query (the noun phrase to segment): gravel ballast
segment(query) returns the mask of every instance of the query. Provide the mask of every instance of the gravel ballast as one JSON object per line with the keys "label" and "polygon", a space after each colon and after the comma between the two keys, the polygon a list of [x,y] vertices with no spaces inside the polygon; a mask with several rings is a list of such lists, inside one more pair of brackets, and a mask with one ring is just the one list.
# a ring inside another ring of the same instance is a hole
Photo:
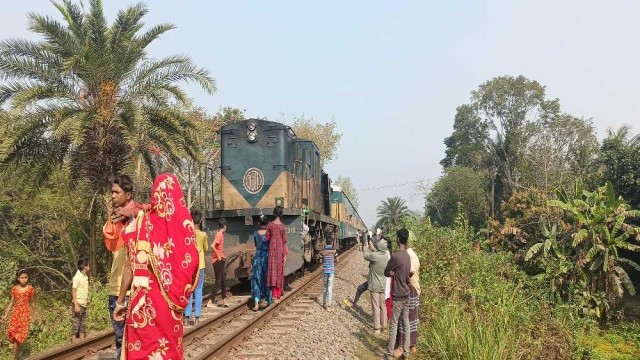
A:
{"label": "gravel ballast", "polygon": [[[351,309],[343,303],[343,299],[352,299],[355,293],[356,287],[365,281],[368,270],[368,262],[362,258],[362,252],[357,251],[347,259],[347,263],[337,269],[334,279],[332,306],[325,310],[322,305],[323,294],[313,301],[309,310],[300,314],[300,319],[283,328],[275,325],[267,324],[251,336],[243,346],[230,354],[230,358],[242,358],[245,353],[247,358],[290,359],[361,359],[363,353],[380,353],[381,344],[387,339],[388,334],[373,336],[370,296],[367,291],[362,295],[355,309]],[[374,351],[366,350],[372,347],[379,348]],[[260,354],[269,353],[266,357]],[[278,320],[272,322],[277,325]]]}

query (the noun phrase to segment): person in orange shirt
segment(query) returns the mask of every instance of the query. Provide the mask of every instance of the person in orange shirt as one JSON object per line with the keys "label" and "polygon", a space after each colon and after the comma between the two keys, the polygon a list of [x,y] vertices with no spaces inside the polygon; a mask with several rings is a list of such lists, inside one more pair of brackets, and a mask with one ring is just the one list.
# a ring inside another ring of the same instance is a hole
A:
{"label": "person in orange shirt", "polygon": [[220,307],[229,307],[226,303],[226,267],[225,269],[226,258],[223,251],[224,245],[224,237],[226,230],[226,219],[220,218],[218,223],[219,229],[215,236],[212,246],[213,247],[212,258],[212,262],[215,278],[215,283],[207,305],[207,307],[214,307],[215,301],[216,290],[220,288],[222,301],[221,299]]}
{"label": "person in orange shirt", "polygon": [[111,198],[112,211],[103,228],[103,232],[106,248],[112,253],[113,257],[109,280],[109,311],[111,320],[115,335],[115,339],[116,359],[120,360],[125,325],[124,321],[116,321],[113,315],[121,286],[123,269],[127,261],[127,250],[122,235],[126,226],[135,226],[135,216],[137,216],[139,210],[150,211],[150,204],[139,204],[133,199],[134,189],[134,185],[132,179],[127,175],[121,174],[116,176],[112,179]]}

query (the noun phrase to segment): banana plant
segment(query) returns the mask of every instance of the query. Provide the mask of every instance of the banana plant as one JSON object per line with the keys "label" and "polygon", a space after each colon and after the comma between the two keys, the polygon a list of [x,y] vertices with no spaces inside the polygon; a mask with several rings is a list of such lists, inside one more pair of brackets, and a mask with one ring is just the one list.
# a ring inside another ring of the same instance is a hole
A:
{"label": "banana plant", "polygon": [[530,260],[542,250],[542,257],[546,261],[542,264],[549,273],[549,267],[556,268],[556,262],[564,258],[556,255],[568,253],[553,249],[566,249],[572,254],[569,258],[565,257],[572,265],[575,279],[586,277],[586,284],[579,287],[578,280],[573,280],[574,291],[577,287],[584,306],[588,306],[598,319],[606,319],[609,308],[619,303],[625,291],[634,296],[636,291],[627,272],[628,267],[640,271],[640,265],[630,259],[621,256],[620,249],[640,253],[640,246],[636,245],[640,228],[627,223],[627,219],[640,216],[640,211],[631,209],[622,197],[616,197],[612,186],[609,182],[592,192],[583,189],[577,184],[573,197],[558,193],[558,200],[549,200],[549,205],[563,209],[573,227],[570,244],[563,247],[555,240],[554,228],[545,232],[549,234],[544,241],[533,245],[526,254],[526,259]]}
{"label": "banana plant", "polygon": [[542,226],[542,233],[544,237],[544,241],[535,244],[530,247],[525,256],[525,261],[531,261],[535,259],[544,272],[535,277],[541,279],[548,284],[551,294],[556,302],[566,298],[567,294],[568,281],[574,268],[570,258],[568,251],[557,238],[558,237],[557,224],[552,224],[550,230],[545,223]]}

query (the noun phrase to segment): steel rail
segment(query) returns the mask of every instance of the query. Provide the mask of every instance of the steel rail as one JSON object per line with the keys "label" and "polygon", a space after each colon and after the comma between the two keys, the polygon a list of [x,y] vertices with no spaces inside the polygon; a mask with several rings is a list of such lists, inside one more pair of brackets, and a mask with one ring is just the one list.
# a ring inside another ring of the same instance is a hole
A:
{"label": "steel rail", "polygon": [[88,337],[80,341],[59,347],[44,353],[36,354],[26,359],[28,360],[63,359],[78,359],[109,347],[114,341],[114,330],[105,330],[94,336]]}
{"label": "steel rail", "polygon": [[[69,360],[73,360],[80,359],[88,355],[91,355],[105,349],[110,347],[114,342],[114,338],[115,334],[113,330],[105,330],[77,342],[61,346],[45,352],[28,357],[27,360],[54,360],[58,359]],[[201,322],[201,324],[207,324],[216,321],[217,317],[209,319],[207,319]],[[185,333],[185,335],[194,330],[196,329],[188,329]],[[202,300],[208,299],[210,295],[205,295]],[[219,317],[223,317],[226,313],[219,315]]]}
{"label": "steel rail", "polygon": [[[192,360],[204,360],[225,358],[227,354],[232,348],[241,344],[245,338],[249,335],[256,329],[262,326],[273,317],[281,310],[286,309],[286,306],[292,303],[304,294],[306,290],[313,286],[315,281],[322,277],[323,274],[322,267],[318,267],[313,273],[308,274],[309,278],[302,284],[294,289],[288,294],[282,298],[280,302],[271,306],[266,309],[255,319],[251,322],[239,328],[233,333],[226,336],[215,344],[208,348]],[[351,249],[344,252],[341,256],[349,256],[356,252],[356,247],[352,247]],[[337,264],[345,264],[344,260]],[[246,308],[242,312],[248,311]]]}
{"label": "steel rail", "polygon": [[[240,328],[238,332],[225,337],[217,344],[208,349],[195,359],[209,359],[220,354],[225,354],[230,349],[238,344],[248,334],[256,328],[261,326],[280,310],[286,308],[286,305],[292,302],[305,292],[322,274],[322,268],[320,267],[306,276],[311,276],[304,283],[294,289],[282,298],[280,302],[271,306],[262,312],[256,320]],[[75,343],[68,344],[43,353],[30,356],[26,360],[75,360],[94,354],[111,346],[114,341],[114,330],[106,330]],[[185,347],[200,338],[207,335],[213,329],[248,311],[249,298],[231,308],[227,311],[214,317],[203,320],[195,327],[186,329],[184,333],[184,341]],[[348,255],[355,251],[355,246],[351,249],[344,252],[342,256]]]}

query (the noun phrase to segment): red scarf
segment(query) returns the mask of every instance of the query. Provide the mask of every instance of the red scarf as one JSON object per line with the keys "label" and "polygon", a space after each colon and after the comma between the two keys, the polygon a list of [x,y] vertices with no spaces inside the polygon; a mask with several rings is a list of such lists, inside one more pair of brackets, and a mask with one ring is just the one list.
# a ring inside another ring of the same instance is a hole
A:
{"label": "red scarf", "polygon": [[[125,351],[125,359],[161,358],[182,359],[182,328],[181,317],[190,295],[198,280],[199,255],[195,244],[194,225],[186,204],[181,188],[175,176],[171,174],[162,174],[155,179],[151,196],[151,211],[143,214],[140,212],[133,227],[125,229],[124,237],[129,249],[129,255],[132,265],[134,280],[126,322],[125,342],[122,347]],[[148,288],[135,286],[136,279],[148,279]]]}

